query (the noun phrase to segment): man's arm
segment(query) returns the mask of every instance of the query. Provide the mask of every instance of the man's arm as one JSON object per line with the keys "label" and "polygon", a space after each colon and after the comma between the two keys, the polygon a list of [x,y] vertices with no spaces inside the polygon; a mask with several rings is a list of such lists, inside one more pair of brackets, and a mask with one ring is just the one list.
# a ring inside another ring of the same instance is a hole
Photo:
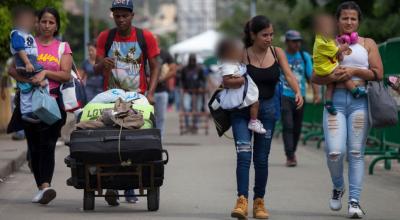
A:
{"label": "man's arm", "polygon": [[170,63],[172,64],[168,64],[169,70],[167,74],[166,74],[164,78],[160,79],[160,81],[166,81],[170,79],[170,78],[174,78],[176,75],[177,69],[177,65],[174,63]]}
{"label": "man's arm", "polygon": [[96,61],[94,66],[94,70],[96,74],[104,74],[102,75],[110,74],[112,69],[116,66],[115,65],[114,59],[108,57],[104,58],[99,56],[96,56]]}
{"label": "man's arm", "polygon": [[154,103],[154,101],[153,97],[158,83],[159,73],[159,63],[157,59],[158,56],[153,57],[148,59],[150,70],[150,79],[148,91],[147,98],[150,103]]}

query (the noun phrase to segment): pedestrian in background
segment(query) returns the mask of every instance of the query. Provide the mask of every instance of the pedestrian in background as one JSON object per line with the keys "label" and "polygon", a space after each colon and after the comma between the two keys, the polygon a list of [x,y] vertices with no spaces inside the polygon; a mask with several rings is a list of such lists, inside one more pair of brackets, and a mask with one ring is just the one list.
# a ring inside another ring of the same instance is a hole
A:
{"label": "pedestrian in background", "polygon": [[96,95],[102,92],[103,92],[103,77],[101,73],[99,74],[94,71],[94,66],[96,59],[96,46],[94,42],[89,42],[87,45],[89,58],[88,56],[87,60],[86,58],[82,64],[83,75],[85,76],[85,83],[86,81],[85,87],[87,98],[88,101],[92,100]]}
{"label": "pedestrian in background", "polygon": [[[300,138],[304,111],[304,106],[298,108],[295,101],[295,92],[290,87],[288,83],[282,75],[281,79],[283,83],[283,91],[281,99],[281,118],[283,129],[283,136],[284,148],[287,160],[286,161],[286,166],[293,167],[297,165],[297,159],[295,154],[297,149],[298,142]],[[288,30],[285,35],[285,40],[286,48],[285,53],[288,60],[289,66],[296,79],[302,95],[303,99],[305,99],[306,93],[306,84],[312,85],[314,96],[314,102],[319,102],[319,95],[317,86],[311,84],[310,80],[312,76],[312,70],[313,66],[311,56],[308,52],[302,50],[302,41],[303,39],[299,31],[294,30]]]}
{"label": "pedestrian in background", "polygon": [[160,65],[160,70],[158,83],[155,92],[154,98],[155,102],[154,105],[155,109],[156,127],[161,130],[162,137],[164,135],[165,125],[165,119],[168,105],[169,93],[167,82],[171,79],[176,77],[176,65],[173,58],[169,52],[161,48],[159,57],[158,57]]}
{"label": "pedestrian in background", "polygon": [[[189,54],[188,64],[181,70],[181,84],[183,91],[183,111],[187,113],[191,112],[192,113],[201,112],[203,107],[203,100],[204,92],[202,91],[205,87],[206,80],[204,74],[203,68],[197,62],[197,58],[196,54]],[[197,131],[197,127],[198,117],[192,114],[192,124],[190,127],[189,117],[185,115],[185,126],[187,131],[189,130],[194,133],[198,132]]]}
{"label": "pedestrian in background", "polygon": [[[343,57],[339,64],[340,66],[334,70],[334,73],[323,77],[313,74],[313,81],[320,84],[326,84],[335,83],[332,101],[335,106],[337,111],[336,115],[329,114],[328,110],[325,108],[323,115],[323,127],[326,145],[326,157],[333,187],[332,194],[329,204],[332,211],[339,211],[342,207],[342,198],[345,192],[345,180],[343,176],[344,166],[344,160],[346,153],[348,160],[348,181],[349,186],[348,203],[348,216],[351,218],[362,218],[366,213],[361,209],[360,202],[365,166],[364,156],[369,127],[368,118],[368,104],[367,97],[361,97],[357,98],[353,96],[352,92],[347,89],[344,82],[351,79],[358,88],[365,89],[366,85],[366,81],[381,80],[383,77],[383,66],[377,46],[373,39],[362,37],[357,37],[354,42],[349,45],[351,52]],[[362,13],[360,7],[353,0],[339,5],[336,12],[336,23],[338,27],[339,35],[350,35],[356,33],[359,27],[362,17]]]}

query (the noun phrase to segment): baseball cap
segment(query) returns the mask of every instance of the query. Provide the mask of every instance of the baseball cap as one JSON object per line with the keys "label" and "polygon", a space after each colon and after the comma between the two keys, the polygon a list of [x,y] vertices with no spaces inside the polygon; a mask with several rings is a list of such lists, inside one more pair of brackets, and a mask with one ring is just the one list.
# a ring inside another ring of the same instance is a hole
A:
{"label": "baseball cap", "polygon": [[110,9],[111,11],[115,9],[127,9],[131,11],[133,11],[133,1],[131,0],[113,0],[112,5],[112,7]]}
{"label": "baseball cap", "polygon": [[300,32],[299,32],[295,30],[290,30],[286,32],[285,35],[285,39],[288,40],[303,40],[302,36],[301,36]]}

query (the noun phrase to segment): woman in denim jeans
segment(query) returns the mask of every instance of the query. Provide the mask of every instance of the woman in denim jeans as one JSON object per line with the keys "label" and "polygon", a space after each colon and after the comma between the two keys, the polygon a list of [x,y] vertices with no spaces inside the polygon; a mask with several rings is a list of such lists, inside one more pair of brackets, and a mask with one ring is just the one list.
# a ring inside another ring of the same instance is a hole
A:
{"label": "woman in denim jeans", "polygon": [[[259,110],[258,117],[267,131],[266,134],[254,134],[254,144],[251,144],[252,134],[248,127],[250,116],[249,108],[242,109],[232,112],[231,119],[232,129],[235,141],[237,156],[237,166],[236,170],[238,197],[236,205],[231,214],[232,217],[243,219],[247,218],[248,206],[249,171],[253,152],[253,159],[255,171],[255,178],[253,212],[254,219],[265,219],[270,216],[264,205],[264,198],[268,174],[268,160],[273,132],[275,127],[277,106],[274,98],[277,84],[279,80],[281,69],[282,69],[289,84],[296,94],[296,102],[298,107],[302,106],[303,102],[302,96],[295,77],[291,71],[286,58],[285,53],[281,48],[271,46],[273,35],[273,27],[269,20],[264,16],[255,16],[246,25],[244,30],[245,34],[244,42],[246,49],[243,55],[243,61],[247,66],[247,72],[253,79],[259,90]],[[244,82],[244,77],[238,78],[225,78],[223,82],[225,87],[232,88],[239,88]]]}
{"label": "woman in denim jeans", "polygon": [[[345,186],[343,174],[343,161],[346,153],[349,161],[348,180],[349,181],[348,214],[349,218],[361,218],[365,214],[359,205],[364,173],[364,156],[365,146],[369,128],[368,121],[368,112],[367,97],[354,98],[341,82],[348,79],[352,79],[359,88],[365,89],[365,80],[381,80],[383,76],[383,67],[376,43],[371,39],[362,37],[358,37],[358,42],[350,45],[351,53],[345,56],[339,67],[334,74],[324,77],[313,76],[314,82],[321,84],[327,84],[332,82],[336,82],[336,88],[333,97],[333,103],[337,109],[337,115],[331,115],[324,111],[323,121],[323,125],[326,144],[326,152],[327,162],[333,185],[333,192],[330,201],[330,208],[336,212],[342,208],[341,199],[345,191]],[[344,2],[337,8],[336,17],[338,26],[339,34],[349,34],[357,31],[362,15],[359,6],[354,2]]]}

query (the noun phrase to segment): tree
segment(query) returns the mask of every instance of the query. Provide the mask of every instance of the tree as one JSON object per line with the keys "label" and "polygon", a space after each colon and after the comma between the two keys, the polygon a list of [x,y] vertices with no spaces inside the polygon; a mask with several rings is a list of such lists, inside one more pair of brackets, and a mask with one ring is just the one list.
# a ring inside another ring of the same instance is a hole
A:
{"label": "tree", "polygon": [[[69,43],[70,46],[73,53],[74,61],[79,67],[85,58],[84,55],[84,47],[85,47],[83,38],[84,34],[84,26],[82,25],[84,22],[84,17],[81,15],[73,15],[68,12],[67,16],[69,24],[65,31],[65,33],[63,36],[63,40]],[[90,18],[89,23],[90,29],[89,31],[90,35],[89,37],[90,41],[95,41],[100,31],[107,29],[109,25],[105,21],[97,20]]]}
{"label": "tree", "polygon": [[[342,0],[327,0],[323,1],[319,0],[271,0],[265,1],[261,0],[257,2],[257,13],[266,16],[271,19],[274,26],[275,38],[274,43],[278,46],[282,46],[283,42],[283,35],[286,30],[291,29],[296,29],[301,32],[305,40],[304,47],[310,51],[313,45],[314,35],[312,28],[312,21],[313,15],[317,12],[322,11],[334,14],[339,4],[343,2]],[[367,1],[363,0],[355,0],[360,7],[363,13],[363,19],[361,23],[359,31],[360,35],[372,38],[378,43],[384,42],[389,38],[400,36],[400,1],[396,0],[371,0]],[[250,0],[234,0],[233,9],[220,24],[219,29],[228,34],[234,36],[242,36],[243,29],[245,22],[249,20],[249,10]]]}
{"label": "tree", "polygon": [[0,20],[2,21],[2,25],[0,25],[0,64],[4,64],[5,61],[11,56],[10,52],[9,45],[10,32],[12,28],[11,9],[16,6],[21,5],[27,5],[37,10],[47,6],[51,6],[55,8],[59,11],[61,18],[61,33],[64,31],[68,22],[67,19],[66,14],[63,8],[63,0],[34,0],[36,1],[28,0],[0,0]]}

